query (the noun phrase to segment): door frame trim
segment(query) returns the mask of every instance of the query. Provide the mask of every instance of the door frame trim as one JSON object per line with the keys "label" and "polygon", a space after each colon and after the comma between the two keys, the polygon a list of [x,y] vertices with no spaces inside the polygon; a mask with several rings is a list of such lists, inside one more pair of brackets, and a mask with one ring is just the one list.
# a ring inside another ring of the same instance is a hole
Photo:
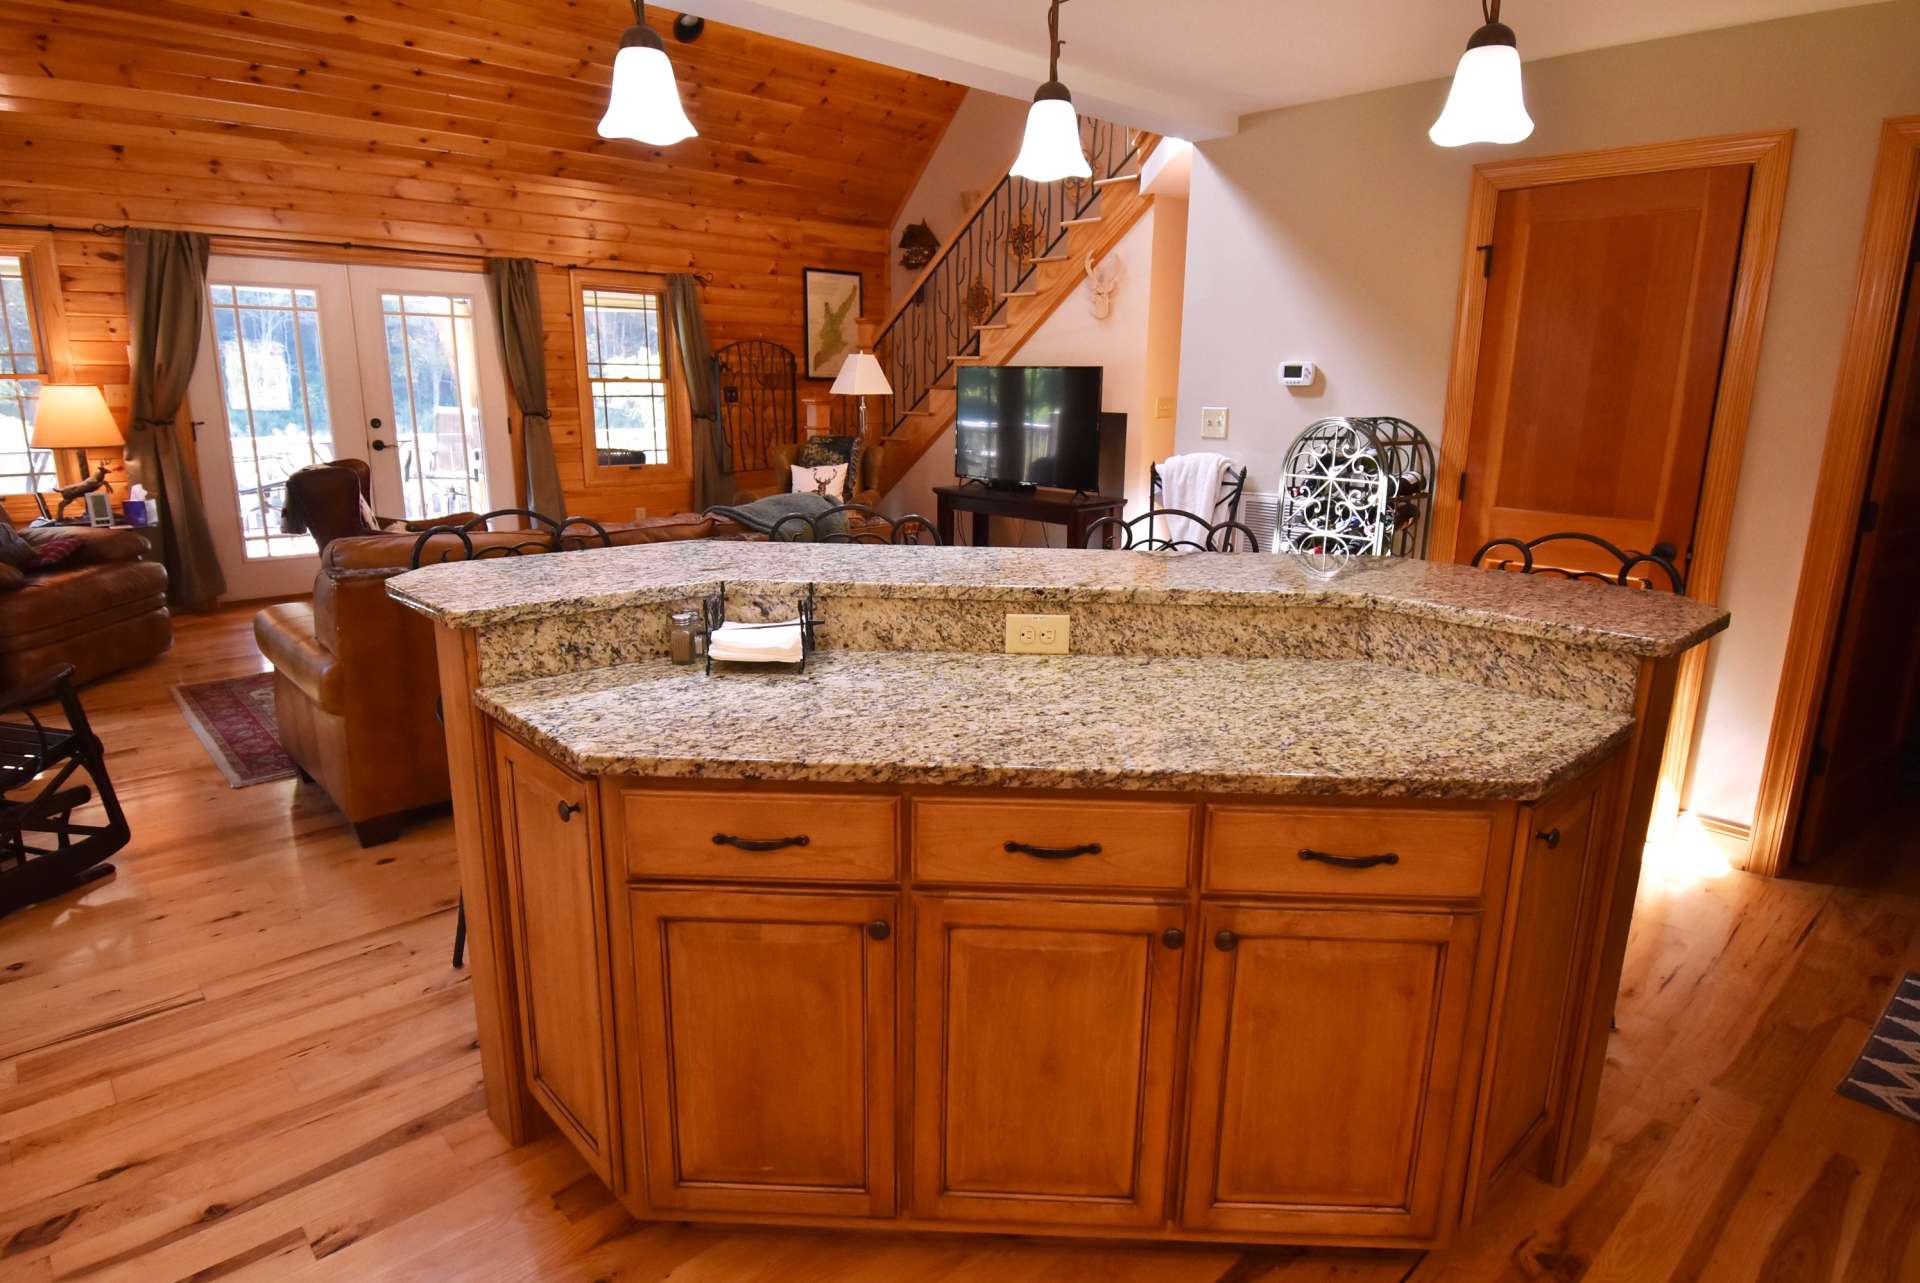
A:
{"label": "door frame trim", "polygon": [[[1459,482],[1467,459],[1487,286],[1479,247],[1491,241],[1499,195],[1505,191],[1602,178],[1722,165],[1748,165],[1752,177],[1695,527],[1687,596],[1712,603],[1720,591],[1782,220],[1794,131],[1785,129],[1620,147],[1475,165],[1471,180],[1435,492],[1432,546],[1449,561],[1459,558]],[[1653,815],[1656,823],[1675,814],[1690,757],[1703,688],[1709,646],[1701,645],[1682,657]]]}
{"label": "door frame trim", "polygon": [[1882,124],[1853,297],[1815,492],[1752,825],[1748,872],[1779,877],[1789,862],[1792,835],[1804,800],[1807,768],[1818,729],[1819,705],[1838,634],[1846,580],[1830,571],[1846,557],[1857,530],[1858,504],[1867,484],[1916,221],[1920,214],[1920,115],[1888,118]]}

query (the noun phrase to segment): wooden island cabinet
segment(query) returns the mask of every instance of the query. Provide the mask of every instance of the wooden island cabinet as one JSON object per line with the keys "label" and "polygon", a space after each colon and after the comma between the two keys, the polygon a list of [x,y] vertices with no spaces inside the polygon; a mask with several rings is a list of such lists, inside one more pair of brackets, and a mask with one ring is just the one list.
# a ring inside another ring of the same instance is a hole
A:
{"label": "wooden island cabinet", "polygon": [[1437,1243],[1458,1223],[1467,1194],[1536,1157],[1550,1165],[1597,921],[1591,834],[1622,759],[1619,753],[1536,804],[1059,795],[980,790],[770,788],[576,775],[499,727],[492,730],[528,1081],[535,1100],[636,1214],[1304,1243]]}
{"label": "wooden island cabinet", "polygon": [[[388,581],[389,593],[433,618],[488,1114],[514,1144],[557,1128],[637,1218],[873,1229],[1395,1248],[1437,1245],[1498,1200],[1516,1172],[1564,1182],[1587,1148],[1679,658],[1728,623],[1717,607],[1666,595],[1392,559],[1316,577],[1285,556],[683,542],[428,566]],[[803,665],[681,666],[667,658],[667,615],[695,603],[732,621],[822,620]],[[1010,613],[1064,614],[1071,655],[1001,654]]]}

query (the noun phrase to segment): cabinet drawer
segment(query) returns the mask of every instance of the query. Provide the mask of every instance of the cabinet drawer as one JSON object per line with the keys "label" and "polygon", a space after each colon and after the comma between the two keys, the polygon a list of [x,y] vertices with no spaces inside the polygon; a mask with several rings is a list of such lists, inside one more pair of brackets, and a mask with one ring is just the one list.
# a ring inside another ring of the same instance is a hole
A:
{"label": "cabinet drawer", "polygon": [[1174,888],[1186,886],[1193,809],[1183,804],[920,798],[913,802],[915,872],[919,879],[939,882]]}
{"label": "cabinet drawer", "polygon": [[628,788],[621,791],[622,844],[627,875],[633,878],[701,878],[783,881],[887,881],[896,877],[898,799],[888,796],[790,793],[721,794],[715,792]]}
{"label": "cabinet drawer", "polygon": [[1209,806],[1205,889],[1212,891],[1342,896],[1473,898],[1481,893],[1493,820],[1487,813],[1421,809],[1333,810],[1319,808]]}

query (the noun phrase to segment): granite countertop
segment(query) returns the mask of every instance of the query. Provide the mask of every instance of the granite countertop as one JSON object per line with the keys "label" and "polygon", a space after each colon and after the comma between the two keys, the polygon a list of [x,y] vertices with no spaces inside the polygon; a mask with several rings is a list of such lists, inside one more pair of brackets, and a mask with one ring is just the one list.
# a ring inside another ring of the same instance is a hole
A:
{"label": "granite countertop", "polygon": [[727,587],[746,594],[810,584],[819,592],[903,599],[1008,601],[1036,605],[1095,603],[1257,606],[1262,604],[1381,610],[1649,657],[1674,655],[1727,627],[1726,611],[1678,596],[1408,559],[1366,560],[1328,580],[1309,575],[1288,555],[1164,554],[1092,550],[901,547],[696,540],[570,552],[562,555],[448,563],[413,570],[388,581],[392,596],[458,629],[637,604],[683,600]]}
{"label": "granite countertop", "polygon": [[654,660],[479,690],[474,701],[500,722],[581,773],[850,783],[1530,799],[1600,758],[1628,736],[1632,720],[1620,714],[1352,661],[1207,658],[1053,657],[827,650],[810,659],[805,671],[733,667],[714,673]]}

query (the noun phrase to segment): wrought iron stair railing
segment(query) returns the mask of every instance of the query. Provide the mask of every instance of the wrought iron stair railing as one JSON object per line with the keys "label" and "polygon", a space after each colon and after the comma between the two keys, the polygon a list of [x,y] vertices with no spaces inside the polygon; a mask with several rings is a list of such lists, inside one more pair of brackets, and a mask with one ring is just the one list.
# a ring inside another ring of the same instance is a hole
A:
{"label": "wrought iron stair railing", "polygon": [[1008,175],[980,203],[969,221],[944,245],[876,338],[874,349],[895,395],[876,402],[884,435],[892,435],[910,420],[960,357],[980,355],[982,335],[991,331],[1009,302],[1022,297],[1040,265],[1056,260],[1072,228],[1090,217],[1103,191],[1140,159],[1146,135],[1105,121],[1081,117],[1082,139],[1094,178],[1042,184]]}

